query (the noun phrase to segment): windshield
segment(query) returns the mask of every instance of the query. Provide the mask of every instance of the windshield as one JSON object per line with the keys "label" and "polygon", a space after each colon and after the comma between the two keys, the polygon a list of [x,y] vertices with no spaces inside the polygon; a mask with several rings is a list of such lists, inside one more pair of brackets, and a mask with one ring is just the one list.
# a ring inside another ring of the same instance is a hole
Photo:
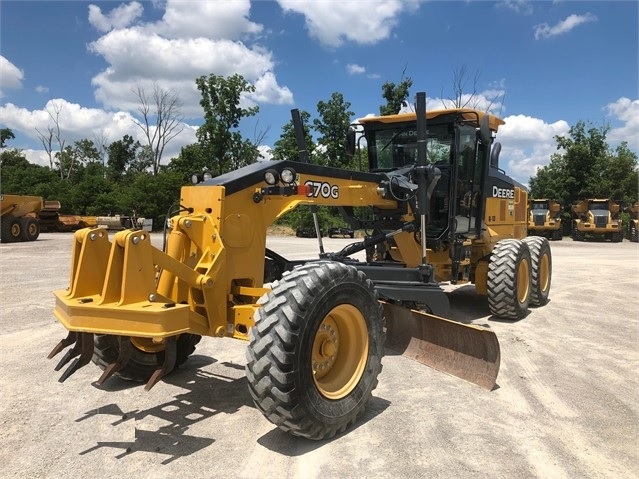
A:
{"label": "windshield", "polygon": [[591,202],[589,205],[589,210],[593,211],[594,210],[608,210],[608,202]]}
{"label": "windshield", "polygon": [[[415,124],[408,126],[399,125],[395,128],[391,128],[383,130],[371,131],[369,140],[371,145],[370,152],[371,169],[378,170],[390,170],[417,163],[417,133]],[[432,164],[448,164],[450,160],[451,145],[453,141],[453,133],[448,131],[448,125],[430,125],[428,129],[427,148],[427,163]]]}
{"label": "windshield", "polygon": [[545,202],[537,202],[532,204],[532,209],[535,210],[547,210],[548,208],[548,204]]}

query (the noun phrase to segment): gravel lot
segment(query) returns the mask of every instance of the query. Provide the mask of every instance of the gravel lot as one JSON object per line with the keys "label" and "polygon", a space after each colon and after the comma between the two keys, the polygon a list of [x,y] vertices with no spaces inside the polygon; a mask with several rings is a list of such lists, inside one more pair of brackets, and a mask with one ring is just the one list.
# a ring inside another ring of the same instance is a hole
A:
{"label": "gravel lot", "polygon": [[[380,383],[363,419],[348,433],[325,442],[307,441],[280,432],[253,407],[244,376],[244,342],[205,337],[187,363],[147,393],[142,386],[112,378],[101,390],[91,384],[101,373],[92,363],[60,385],[47,354],[67,332],[54,320],[52,290],[67,287],[72,239],[70,234],[43,234],[36,243],[0,244],[0,332],[1,346],[0,476],[4,478],[155,478],[354,478],[639,478],[639,245],[633,243],[573,242],[568,238],[552,243],[553,271],[551,302],[515,324],[491,318],[486,300],[475,295],[472,287],[451,288],[452,318],[493,327],[500,341],[502,362],[497,386],[491,393],[390,352],[384,359]],[[310,257],[317,248],[316,240],[272,236],[269,246],[287,257]],[[325,239],[325,249],[336,249],[352,240]]]}

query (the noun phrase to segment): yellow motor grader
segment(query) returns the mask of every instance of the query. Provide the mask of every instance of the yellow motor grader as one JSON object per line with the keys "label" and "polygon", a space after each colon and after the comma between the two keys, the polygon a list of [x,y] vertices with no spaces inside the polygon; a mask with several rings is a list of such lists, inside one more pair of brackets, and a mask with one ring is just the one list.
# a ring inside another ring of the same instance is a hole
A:
{"label": "yellow motor grader", "polygon": [[[309,164],[297,110],[292,110],[301,161],[260,162],[181,189],[178,212],[170,219],[171,228],[164,249],[153,247],[148,231],[124,230],[109,238],[105,228],[87,228],[74,233],[70,286],[56,292],[55,316],[70,333],[49,353],[50,358],[68,348],[56,371],[71,361],[60,382],[91,361],[103,369],[98,386],[113,375],[146,383],[147,390],[188,358],[203,335],[248,340],[246,372],[249,391],[257,408],[275,425],[295,435],[315,439],[328,438],[347,429],[362,412],[378,381],[385,346],[487,389],[494,388],[500,361],[499,342],[491,329],[445,320],[449,304],[439,282],[463,283],[474,282],[479,293],[487,295],[493,315],[515,320],[524,316],[529,303],[544,304],[550,287],[551,253],[544,238],[530,242],[525,239],[527,192],[497,168],[498,144],[493,145],[493,134],[503,121],[478,111],[465,109],[425,112],[425,94],[417,94],[417,113],[361,120],[368,149],[369,171],[352,171]],[[293,209],[306,206],[338,206],[349,225],[370,233],[336,252],[325,252],[320,234],[317,258],[291,261],[266,247],[267,226]],[[356,133],[349,133],[347,144],[353,153]],[[358,261],[351,255],[365,251],[367,259]],[[370,211],[360,219],[356,212]]]}

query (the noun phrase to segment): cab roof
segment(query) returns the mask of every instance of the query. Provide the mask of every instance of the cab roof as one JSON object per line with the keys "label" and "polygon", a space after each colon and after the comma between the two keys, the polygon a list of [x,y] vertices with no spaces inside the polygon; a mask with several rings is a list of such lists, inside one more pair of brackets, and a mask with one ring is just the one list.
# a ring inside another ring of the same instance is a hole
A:
{"label": "cab roof", "polygon": [[[497,132],[499,126],[506,124],[503,120],[495,116],[482,111],[468,108],[450,108],[452,109],[432,110],[426,112],[426,119],[431,120],[440,116],[445,115],[456,114],[461,115],[464,120],[478,120],[478,126],[485,115],[489,117],[489,127],[492,131]],[[376,122],[387,123],[396,123],[416,120],[416,112],[412,112],[381,116],[367,117],[359,119],[360,124],[364,124]]]}

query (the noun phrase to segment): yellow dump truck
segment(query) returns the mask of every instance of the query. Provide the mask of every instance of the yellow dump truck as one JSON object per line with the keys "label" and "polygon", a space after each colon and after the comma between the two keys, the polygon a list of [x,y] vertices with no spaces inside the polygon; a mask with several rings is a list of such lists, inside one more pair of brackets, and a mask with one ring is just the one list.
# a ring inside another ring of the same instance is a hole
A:
{"label": "yellow dump truck", "polygon": [[529,205],[528,236],[544,236],[551,240],[562,240],[561,204],[555,201],[547,199],[530,199]]}
{"label": "yellow dump truck", "polygon": [[37,219],[37,215],[43,207],[43,197],[18,195],[2,194],[0,197],[0,240],[4,243],[8,243],[24,241],[33,241],[37,239],[40,233],[40,227]]}
{"label": "yellow dump truck", "polygon": [[611,240],[613,242],[621,242],[623,238],[622,227],[622,221],[619,217],[620,205],[616,202],[610,199],[585,199],[578,202],[572,206],[572,211],[575,217],[572,224],[572,239],[575,241],[584,241],[589,237]]}

